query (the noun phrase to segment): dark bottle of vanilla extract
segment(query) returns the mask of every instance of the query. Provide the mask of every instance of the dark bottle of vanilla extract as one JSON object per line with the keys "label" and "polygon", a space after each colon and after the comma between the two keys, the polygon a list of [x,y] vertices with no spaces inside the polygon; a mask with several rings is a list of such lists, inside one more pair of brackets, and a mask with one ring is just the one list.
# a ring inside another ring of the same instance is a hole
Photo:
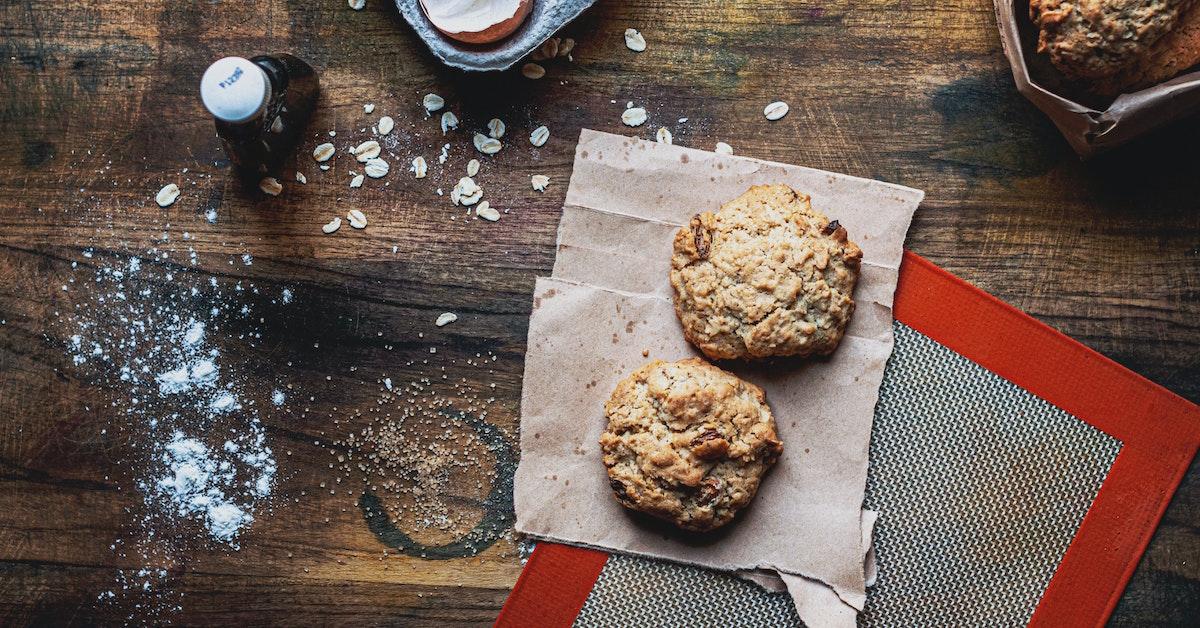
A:
{"label": "dark bottle of vanilla extract", "polygon": [[217,132],[236,171],[244,178],[256,182],[263,176],[277,173],[283,161],[298,143],[302,132],[315,107],[319,92],[318,76],[311,66],[297,57],[287,54],[258,55],[249,59],[238,57],[226,57],[215,62],[204,73],[200,87],[202,101],[214,118]]}

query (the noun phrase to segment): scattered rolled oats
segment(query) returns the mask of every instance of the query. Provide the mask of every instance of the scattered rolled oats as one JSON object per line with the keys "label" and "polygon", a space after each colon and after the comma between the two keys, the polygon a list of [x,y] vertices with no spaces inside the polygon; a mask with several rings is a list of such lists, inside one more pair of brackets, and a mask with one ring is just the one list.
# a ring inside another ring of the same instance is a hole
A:
{"label": "scattered rolled oats", "polygon": [[394,127],[394,120],[389,116],[382,116],[377,124],[377,130],[380,135],[383,136],[389,135],[392,131]]}
{"label": "scattered rolled oats", "polygon": [[281,116],[277,116],[273,121],[270,130],[273,133],[282,133],[284,127],[283,122]]}
{"label": "scattered rolled oats", "polygon": [[306,177],[301,171],[296,171],[295,176],[295,180],[299,183],[304,184],[308,183]]}
{"label": "scattered rolled oats", "polygon": [[330,222],[322,226],[322,231],[326,234],[331,234],[335,232],[340,228],[341,224],[341,218],[335,216]]}
{"label": "scattered rolled oats", "polygon": [[161,188],[155,198],[158,205],[165,208],[171,205],[176,201],[180,194],[180,188],[175,183],[170,183]]}
{"label": "scattered rolled oats", "polygon": [[628,126],[635,127],[639,126],[645,123],[647,119],[647,113],[645,109],[640,107],[632,107],[626,109],[621,116],[622,122]]}
{"label": "scattered rolled oats", "polygon": [[415,177],[419,179],[425,177],[427,173],[427,164],[425,160],[421,155],[413,159],[410,170],[414,173]]}
{"label": "scattered rolled oats", "polygon": [[673,137],[669,130],[664,127],[660,127],[656,134],[656,142],[669,145],[673,143]]}
{"label": "scattered rolled oats", "polygon": [[364,112],[366,114],[372,114],[375,109],[375,105],[372,103],[368,103],[363,106]]}
{"label": "scattered rolled oats", "polygon": [[624,31],[624,37],[627,48],[635,52],[643,52],[646,48],[646,42],[642,34],[637,29],[629,28]]}
{"label": "scattered rolled oats", "polygon": [[449,130],[458,128],[459,120],[453,112],[447,111],[442,114],[441,121],[441,127],[443,134],[446,134]]}
{"label": "scattered rolled oats", "polygon": [[362,10],[365,6],[367,0],[348,0],[348,6],[354,10],[358,11]]}
{"label": "scattered rolled oats", "polygon": [[476,133],[473,139],[474,145],[478,151],[484,154],[493,155],[500,151],[502,147],[501,142],[497,139],[486,136],[480,133]]}
{"label": "scattered rolled oats", "polygon": [[548,139],[550,133],[548,129],[545,125],[541,125],[532,131],[530,137],[530,141],[533,146],[540,147],[544,145]]}
{"label": "scattered rolled oats", "polygon": [[438,327],[443,327],[458,320],[458,316],[456,314],[449,312],[444,312],[438,316],[434,324]]}
{"label": "scattered rolled oats", "polygon": [[481,187],[477,185],[471,177],[462,177],[451,192],[451,200],[456,204],[460,204],[464,206],[469,206],[478,202],[482,199],[483,191]]}
{"label": "scattered rolled oats", "polygon": [[500,218],[500,214],[497,210],[486,205],[482,205],[476,209],[476,215],[479,217],[492,222],[498,221]]}
{"label": "scattered rolled oats", "polygon": [[497,118],[493,118],[486,124],[489,131],[488,135],[493,138],[498,139],[502,138],[506,132],[506,127],[503,121]]}
{"label": "scattered rolled oats", "polygon": [[575,40],[571,38],[564,38],[561,42],[558,49],[557,57],[569,57],[576,44]]}
{"label": "scattered rolled oats", "polygon": [[388,174],[390,167],[386,161],[378,158],[372,158],[366,162],[364,170],[365,170],[366,175],[372,178],[380,178]]}
{"label": "scattered rolled oats", "polygon": [[443,108],[445,103],[444,99],[438,95],[433,93],[430,93],[425,95],[422,102],[424,107],[428,113],[432,113]]}
{"label": "scattered rolled oats", "polygon": [[360,210],[354,209],[348,210],[347,218],[350,225],[356,229],[364,229],[367,225],[367,218]]}
{"label": "scattered rolled oats", "polygon": [[260,180],[259,187],[262,192],[271,196],[277,196],[282,192],[283,188],[276,178],[272,177],[266,177]]}
{"label": "scattered rolled oats", "polygon": [[728,143],[717,141],[715,148],[715,152],[719,154],[729,155],[733,155],[733,148]]}
{"label": "scattered rolled oats", "polygon": [[473,177],[477,175],[479,171],[480,167],[480,162],[476,159],[471,159],[468,163],[466,167],[466,171],[468,176]]}
{"label": "scattered rolled oats", "polygon": [[771,121],[775,121],[784,117],[789,111],[789,106],[786,102],[780,101],[769,103],[764,109],[764,114],[767,119]]}
{"label": "scattered rolled oats", "polygon": [[545,76],[546,72],[544,67],[536,63],[527,63],[522,67],[521,72],[526,78],[536,80]]}
{"label": "scattered rolled oats", "polygon": [[313,152],[313,158],[318,162],[324,162],[329,160],[334,154],[337,151],[332,143],[323,143],[315,148]]}
{"label": "scattered rolled oats", "polygon": [[378,157],[381,152],[381,146],[376,140],[367,140],[352,149],[352,153],[360,163],[364,163],[371,159]]}
{"label": "scattered rolled oats", "polygon": [[349,185],[350,188],[360,188],[364,181],[364,176],[361,174],[357,174],[353,176],[353,177]]}
{"label": "scattered rolled oats", "polygon": [[531,175],[531,185],[534,190],[539,191],[544,191],[550,182],[550,178],[545,175]]}

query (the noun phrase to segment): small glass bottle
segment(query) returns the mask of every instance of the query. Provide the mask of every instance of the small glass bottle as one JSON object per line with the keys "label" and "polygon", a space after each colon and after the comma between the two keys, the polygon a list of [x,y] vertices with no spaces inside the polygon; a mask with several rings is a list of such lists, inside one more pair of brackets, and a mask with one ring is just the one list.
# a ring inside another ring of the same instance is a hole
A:
{"label": "small glass bottle", "polygon": [[299,142],[301,133],[313,111],[319,94],[319,81],[316,73],[309,64],[290,54],[259,55],[248,59],[240,57],[227,57],[214,62],[203,75],[200,88],[202,101],[214,118],[217,132],[236,171],[243,177],[257,182],[263,176],[277,173],[283,161]]}

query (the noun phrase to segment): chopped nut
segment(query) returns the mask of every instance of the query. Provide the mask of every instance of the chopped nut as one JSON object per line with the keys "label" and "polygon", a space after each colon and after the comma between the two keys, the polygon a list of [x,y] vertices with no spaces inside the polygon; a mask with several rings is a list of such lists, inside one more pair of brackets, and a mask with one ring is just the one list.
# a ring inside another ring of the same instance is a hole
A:
{"label": "chopped nut", "polygon": [[539,79],[545,76],[546,72],[544,67],[536,63],[527,63],[522,67],[521,72],[526,78],[534,80]]}
{"label": "chopped nut", "polygon": [[326,234],[331,234],[335,232],[340,228],[341,224],[341,218],[335,216],[330,222],[322,226],[322,231]]}
{"label": "chopped nut", "polygon": [[643,52],[646,48],[646,42],[642,34],[637,29],[629,28],[624,31],[624,37],[627,48],[635,52]]}
{"label": "chopped nut", "polygon": [[273,177],[266,177],[260,180],[259,187],[262,192],[271,196],[277,196],[282,192],[283,186]]}
{"label": "chopped nut", "polygon": [[504,122],[497,118],[494,118],[488,121],[487,127],[489,131],[488,135],[493,138],[499,139],[504,136],[506,129]]}
{"label": "chopped nut", "polygon": [[669,130],[664,127],[660,127],[656,134],[656,142],[669,145],[673,143],[673,137]]}
{"label": "chopped nut", "polygon": [[458,320],[458,316],[456,314],[449,312],[444,312],[438,316],[434,324],[438,327],[443,327]]}
{"label": "chopped nut", "polygon": [[764,114],[767,119],[773,121],[779,120],[789,112],[790,107],[786,102],[780,101],[769,103],[764,109]]}
{"label": "chopped nut", "polygon": [[480,167],[480,162],[476,159],[471,159],[468,163],[466,169],[467,174],[469,177],[473,177],[477,175],[479,171]]}
{"label": "chopped nut", "polygon": [[170,183],[160,189],[155,198],[157,204],[161,207],[168,207],[176,201],[180,194],[180,188],[175,183]]}
{"label": "chopped nut", "polygon": [[549,184],[550,178],[545,175],[531,175],[531,185],[534,190],[539,191],[544,191]]}
{"label": "chopped nut", "polygon": [[332,143],[324,143],[319,145],[314,149],[313,154],[314,159],[318,162],[324,162],[329,160],[334,154],[336,150]]}
{"label": "chopped nut", "polygon": [[372,178],[380,178],[388,174],[390,167],[386,161],[378,158],[372,158],[366,162],[365,168],[364,168],[366,175]]}
{"label": "chopped nut", "polygon": [[645,123],[647,119],[647,113],[645,109],[640,107],[632,107],[626,109],[621,116],[622,122],[628,126],[635,127],[639,126]]}
{"label": "chopped nut", "polygon": [[443,134],[446,134],[449,130],[458,128],[459,120],[453,112],[447,111],[442,114],[441,121],[441,127]]}
{"label": "chopped nut", "polygon": [[394,127],[394,120],[389,116],[382,116],[377,124],[377,131],[382,137],[390,134]]}
{"label": "chopped nut", "polygon": [[545,125],[541,125],[532,131],[530,137],[530,141],[533,146],[540,147],[544,145],[548,139],[550,133],[548,129]]}
{"label": "chopped nut", "polygon": [[427,173],[427,165],[425,159],[421,156],[413,158],[410,171],[414,173],[415,177],[419,179],[425,177]]}
{"label": "chopped nut", "polygon": [[299,183],[304,184],[308,183],[306,177],[301,171],[296,171],[295,176],[295,180]]}
{"label": "chopped nut", "polygon": [[733,148],[728,143],[717,141],[715,148],[715,152],[719,154],[728,155],[733,155]]}
{"label": "chopped nut", "polygon": [[497,139],[486,136],[477,132],[474,136],[473,141],[476,148],[480,153],[491,155],[495,154],[501,150],[502,146],[501,142]]}
{"label": "chopped nut", "polygon": [[481,205],[476,211],[476,215],[479,217],[492,222],[497,222],[500,218],[500,213],[495,209],[489,206]]}
{"label": "chopped nut", "polygon": [[367,218],[360,210],[354,209],[348,210],[347,218],[351,226],[356,229],[364,229],[367,225]]}
{"label": "chopped nut", "polygon": [[364,181],[364,176],[361,174],[357,174],[353,176],[353,177],[349,185],[350,188],[360,188]]}
{"label": "chopped nut", "polygon": [[352,149],[352,153],[360,163],[364,163],[371,159],[378,157],[381,152],[381,146],[376,140],[369,140],[360,144]]}
{"label": "chopped nut", "polygon": [[442,109],[445,103],[444,99],[438,95],[433,93],[430,93],[425,95],[422,102],[424,107],[428,113],[432,113],[441,109]]}

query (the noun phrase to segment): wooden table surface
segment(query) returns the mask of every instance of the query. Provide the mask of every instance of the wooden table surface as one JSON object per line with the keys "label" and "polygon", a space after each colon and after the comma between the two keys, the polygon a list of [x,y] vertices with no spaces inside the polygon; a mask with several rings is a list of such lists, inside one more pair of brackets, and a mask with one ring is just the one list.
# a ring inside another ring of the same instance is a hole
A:
{"label": "wooden table surface", "polygon": [[[545,79],[530,82],[516,73],[467,75],[439,66],[386,1],[371,0],[357,13],[340,0],[295,2],[23,1],[0,5],[0,138],[0,579],[0,625],[167,620],[183,624],[490,623],[521,568],[512,534],[483,534],[478,556],[449,531],[363,517],[359,492],[323,488],[340,477],[329,456],[380,402],[383,376],[406,384],[423,379],[457,411],[485,415],[498,441],[474,471],[463,471],[460,522],[510,526],[511,515],[482,498],[512,471],[501,459],[517,433],[522,364],[534,277],[548,273],[576,136],[582,126],[623,134],[619,114],[629,100],[651,111],[642,136],[669,125],[678,144],[709,149],[721,139],[743,154],[905,184],[928,192],[907,239],[912,250],[1190,400],[1200,399],[1200,125],[1193,119],[1107,158],[1081,164],[1047,120],[1014,90],[989,2],[602,1],[561,33],[579,40],[572,59],[551,62]],[[131,400],[113,376],[73,365],[70,333],[96,300],[95,270],[124,264],[131,255],[143,256],[147,289],[155,294],[209,278],[232,290],[260,317],[213,341],[240,364],[248,387],[292,386],[284,409],[260,412],[280,468],[273,504],[240,539],[240,550],[184,539],[179,550],[159,561],[168,571],[143,598],[119,583],[147,565],[130,548],[146,530],[136,527],[138,428],[121,419]],[[307,186],[286,179],[277,199],[236,186],[196,90],[202,69],[218,56],[291,51],[317,66],[324,87],[319,108],[292,166],[308,174]],[[1115,625],[1182,624],[1200,615],[1200,469],[1191,468],[1114,615]],[[466,129],[479,129],[494,115],[506,120],[512,140],[478,177],[494,207],[512,210],[496,223],[465,219],[444,197],[473,153]],[[370,136],[369,125],[382,113],[396,118],[391,176],[351,190],[346,156],[323,174],[308,154],[333,129],[339,149]],[[463,124],[445,138],[418,105],[425,92],[440,93]],[[321,224],[353,207],[369,215],[369,228],[322,235]],[[763,120],[763,105],[778,98],[791,103],[791,114],[775,124]],[[184,188],[178,203],[163,210],[152,199],[168,181]],[[625,27],[641,28],[649,49],[636,55],[622,45]],[[548,145],[536,151],[522,138],[539,123],[552,129]],[[416,181],[405,169],[415,153],[430,161],[431,179]],[[545,194],[528,189],[531,173],[553,178]],[[431,324],[442,311],[456,311],[460,321],[440,329]],[[435,159],[443,140],[454,145],[444,171]],[[277,299],[285,287],[295,295],[289,306]]]}

